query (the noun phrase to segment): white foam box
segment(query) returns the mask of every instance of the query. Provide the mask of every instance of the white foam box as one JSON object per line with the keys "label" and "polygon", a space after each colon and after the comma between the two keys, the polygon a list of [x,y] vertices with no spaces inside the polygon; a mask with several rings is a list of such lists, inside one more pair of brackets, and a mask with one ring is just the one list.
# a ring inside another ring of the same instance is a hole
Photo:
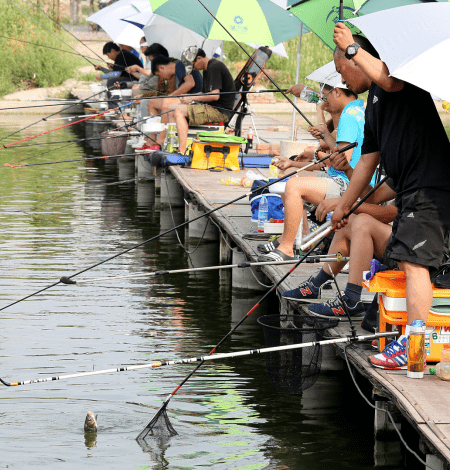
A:
{"label": "white foam box", "polygon": [[264,225],[264,233],[275,234],[282,234],[284,230],[284,223],[275,223],[265,222]]}

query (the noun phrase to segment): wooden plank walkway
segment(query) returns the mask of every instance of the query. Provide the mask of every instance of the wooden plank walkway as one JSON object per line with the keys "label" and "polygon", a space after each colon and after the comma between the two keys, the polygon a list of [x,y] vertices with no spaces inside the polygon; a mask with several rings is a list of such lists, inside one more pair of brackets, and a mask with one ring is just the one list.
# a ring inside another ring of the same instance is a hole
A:
{"label": "wooden plank walkway", "polygon": [[[428,369],[423,380],[414,380],[406,378],[406,371],[387,371],[376,369],[369,365],[366,358],[375,351],[366,345],[354,344],[348,351],[349,360],[354,367],[376,387],[380,394],[392,401],[422,437],[430,451],[446,462],[450,464],[450,383],[444,382],[429,374]],[[227,186],[219,182],[225,174],[208,172],[177,167],[170,167],[170,171],[176,178],[190,198],[206,210],[211,210],[247,192],[247,190],[239,186]],[[251,222],[251,215],[248,197],[238,202],[215,212],[211,216],[220,227],[222,232],[226,232],[236,246],[242,250],[249,260],[256,261],[257,256],[256,247],[259,242],[244,238],[245,235],[253,232],[256,224]],[[321,264],[302,264],[280,286],[280,292],[297,287],[299,283],[320,270]],[[272,282],[277,282],[289,268],[285,266],[266,266],[261,269]],[[342,323],[333,332],[344,337],[350,333],[348,324]],[[340,274],[338,280],[340,286],[345,287],[347,276]],[[234,172],[233,176],[244,177],[246,170]],[[369,334],[358,326],[358,333]],[[338,352],[343,353],[343,346],[338,346]],[[267,174],[268,170],[260,169],[260,173]],[[332,291],[327,291],[326,298],[332,295]]]}

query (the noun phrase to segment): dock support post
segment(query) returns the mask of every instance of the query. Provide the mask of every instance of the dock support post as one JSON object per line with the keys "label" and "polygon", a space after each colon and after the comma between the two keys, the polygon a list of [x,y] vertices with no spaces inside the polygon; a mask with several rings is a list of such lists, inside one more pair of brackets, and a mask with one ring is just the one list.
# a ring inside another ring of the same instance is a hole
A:
{"label": "dock support post", "polygon": [[145,159],[145,155],[141,154],[136,154],[137,168],[138,177],[153,178],[154,176],[153,166],[146,160]]}
{"label": "dock support post", "polygon": [[[208,222],[208,218],[204,217],[189,224],[188,227],[189,233],[189,237],[196,238],[202,238],[208,240],[217,241],[219,238],[219,233],[217,228],[212,222]],[[189,220],[195,219],[197,217],[203,214],[205,212],[197,208],[191,201],[189,204],[188,216]],[[206,228],[206,223],[208,225]],[[164,183],[161,184],[164,186]],[[163,189],[162,187],[161,193]]]}
{"label": "dock support post", "polygon": [[230,264],[232,259],[232,248],[230,248],[232,242],[231,241],[231,237],[226,233],[222,232],[220,235],[220,247],[219,256],[220,258],[219,263],[223,265]]}
{"label": "dock support post", "polygon": [[184,192],[181,186],[176,179],[171,173],[167,172],[161,175],[160,198],[160,202],[163,204],[169,204],[173,207],[184,207]]}
{"label": "dock support post", "polygon": [[[262,272],[258,271],[254,268],[232,268],[232,284],[233,288],[239,288],[263,291],[267,290],[267,285],[270,285],[270,282]],[[245,254],[237,247],[232,250],[232,264],[236,264],[248,261]],[[253,269],[252,273],[249,269]]]}
{"label": "dock support post", "polygon": [[137,205],[140,207],[144,207],[155,203],[155,190],[153,181],[142,181],[137,181]]}
{"label": "dock support post", "polygon": [[432,454],[427,454],[426,457],[426,469],[429,470],[445,470],[445,465],[443,461],[438,457]]}

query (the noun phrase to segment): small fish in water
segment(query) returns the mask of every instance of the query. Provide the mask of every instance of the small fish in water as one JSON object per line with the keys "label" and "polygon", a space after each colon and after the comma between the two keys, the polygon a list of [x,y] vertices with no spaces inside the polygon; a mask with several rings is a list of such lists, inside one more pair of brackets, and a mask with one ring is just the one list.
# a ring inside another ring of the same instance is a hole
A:
{"label": "small fish in water", "polygon": [[94,415],[94,412],[90,411],[87,414],[85,421],[84,427],[84,431],[87,432],[97,432],[98,427],[97,424],[97,419],[98,415]]}

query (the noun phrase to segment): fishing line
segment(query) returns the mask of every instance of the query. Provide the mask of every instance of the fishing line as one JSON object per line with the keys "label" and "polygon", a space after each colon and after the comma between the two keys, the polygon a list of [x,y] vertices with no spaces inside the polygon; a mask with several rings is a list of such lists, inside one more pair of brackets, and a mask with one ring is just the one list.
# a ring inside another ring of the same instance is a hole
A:
{"label": "fishing line", "polygon": [[[151,363],[123,366],[119,366],[115,368],[99,370],[56,376],[51,376],[37,379],[25,380],[14,382],[8,382],[0,377],[0,382],[4,385],[8,387],[41,383],[84,377],[107,374],[151,368],[153,369],[166,366],[199,362],[212,361],[247,356],[257,354],[264,354],[272,352],[292,350],[308,347],[323,346],[331,344],[345,343],[351,341],[355,341],[355,339],[343,337],[324,340],[316,341],[263,348],[211,355],[152,362]],[[383,332],[367,335],[358,335],[356,341],[363,341],[370,340],[382,337],[397,336],[398,332]]]}
{"label": "fishing line", "polygon": [[[223,25],[214,15],[202,2],[201,0],[197,0],[203,7],[212,17],[224,30],[232,39],[242,50],[253,62],[259,69],[269,80],[294,108],[304,119],[310,126],[314,126],[309,120],[300,110],[295,104],[287,95],[276,83],[264,70],[252,57],[243,47]],[[323,139],[323,136],[320,137]]]}
{"label": "fishing line", "polygon": [[355,379],[349,363],[347,352],[347,348],[352,345],[344,345],[344,355],[348,370],[351,378],[357,390],[366,403],[372,408],[376,411],[381,411],[387,414],[394,428],[398,435],[400,440],[405,447],[411,454],[415,456],[420,463],[427,467],[427,463],[413,450],[409,446],[404,439],[392,416],[392,415],[388,409],[378,408],[369,401],[360,388]]}
{"label": "fishing line", "polygon": [[[57,35],[49,29],[43,25],[29,14],[21,8],[13,3],[11,0],[5,0],[13,6],[18,9],[27,16],[32,19],[32,20],[43,28],[58,39],[67,46],[73,50],[76,51],[76,49],[67,43]],[[91,65],[95,65],[93,62],[86,57],[84,57]]]}
{"label": "fishing line", "polygon": [[[3,36],[0,35],[0,38],[3,38],[8,39],[14,41],[25,43],[32,45],[46,48],[75,55],[80,56],[86,59],[97,60],[96,58],[88,57],[90,56],[85,56],[79,53],[68,51],[61,49],[53,47],[27,41],[9,37]],[[108,63],[103,59],[101,60],[106,63]]]}
{"label": "fishing line", "polygon": [[[132,102],[129,102],[125,104],[112,109],[92,115],[80,120],[46,131],[17,141],[9,144],[3,145],[4,148],[10,147],[18,143],[24,142],[49,133],[83,122],[87,120],[93,119],[99,116],[118,109],[129,106],[133,104]],[[52,115],[58,114],[57,112]],[[41,120],[47,120],[45,118]],[[15,133],[20,132],[19,130]]]}
{"label": "fishing line", "polygon": [[[43,121],[45,121],[49,118],[63,112],[76,106],[94,97],[95,96],[99,95],[104,92],[102,91],[92,95],[84,100],[82,100],[69,106],[68,107],[56,112],[49,115],[25,127],[11,133],[4,137],[0,138],[0,142],[4,140],[33,126]],[[4,143],[2,146],[5,147]]]}
{"label": "fishing line", "polygon": [[[209,96],[233,94],[249,94],[272,93],[278,93],[278,90],[259,90],[255,91],[229,92],[207,93],[188,94],[157,96],[149,97],[133,98],[132,101],[143,100],[151,100],[158,99],[191,97],[192,98],[204,96]],[[0,111],[9,110],[32,109],[36,108],[49,107],[61,106],[60,102],[55,104],[47,104],[28,106],[20,106],[16,107],[0,108]],[[102,103],[108,103],[112,102],[115,103],[119,100],[114,99],[90,100],[89,98],[82,100],[66,100],[75,104]],[[232,110],[225,108],[220,108],[240,114],[248,115],[251,113],[245,113]],[[114,89],[113,86],[110,90]],[[48,121],[48,118],[44,119]]]}
{"label": "fishing line", "polygon": [[[225,207],[245,198],[250,196],[255,192],[266,188],[288,177],[293,176],[298,173],[306,170],[312,166],[327,160],[332,156],[346,151],[357,146],[357,143],[352,143],[338,150],[334,153],[326,156],[321,159],[306,166],[298,169],[291,173],[266,184],[254,190],[244,194],[228,202],[210,210],[196,217],[168,230],[114,255],[96,263],[73,274],[64,278],[70,279],[90,270],[129,252],[178,229],[209,215]],[[61,280],[60,280],[50,285],[9,304],[1,308],[0,307],[0,312],[33,296],[43,292],[61,283]],[[372,193],[368,193],[367,197]],[[374,188],[372,192],[376,189]]]}
{"label": "fishing line", "polygon": [[36,4],[28,0],[28,2],[35,6],[37,8],[42,12],[52,21],[59,27],[60,27],[64,30],[70,35],[78,41],[91,52],[97,56],[101,61],[105,62],[103,58],[99,56],[96,52],[89,47],[80,39],[74,35],[71,31],[67,29],[49,15],[42,9]]}

